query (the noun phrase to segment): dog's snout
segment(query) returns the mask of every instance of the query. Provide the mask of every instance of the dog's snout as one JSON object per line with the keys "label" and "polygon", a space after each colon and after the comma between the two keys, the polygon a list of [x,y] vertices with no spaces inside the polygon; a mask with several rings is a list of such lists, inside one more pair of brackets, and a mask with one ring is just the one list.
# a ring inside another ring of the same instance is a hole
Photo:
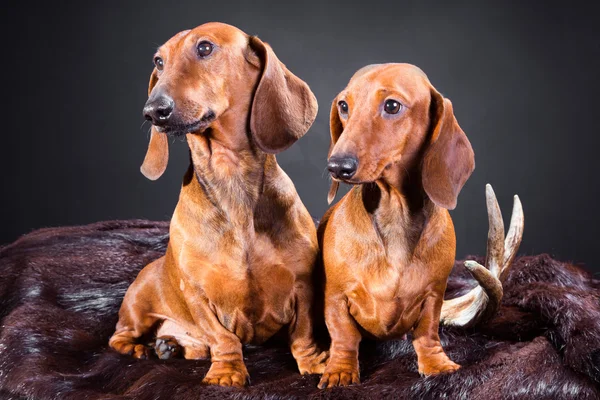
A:
{"label": "dog's snout", "polygon": [[328,160],[328,169],[333,176],[338,179],[348,179],[352,178],[355,174],[357,170],[358,166],[358,161],[356,157],[350,156],[343,157],[333,157]]}
{"label": "dog's snout", "polygon": [[163,125],[167,123],[173,112],[175,105],[173,99],[166,95],[162,95],[155,98],[149,99],[144,107],[143,112],[144,117],[148,120],[152,122],[153,125]]}

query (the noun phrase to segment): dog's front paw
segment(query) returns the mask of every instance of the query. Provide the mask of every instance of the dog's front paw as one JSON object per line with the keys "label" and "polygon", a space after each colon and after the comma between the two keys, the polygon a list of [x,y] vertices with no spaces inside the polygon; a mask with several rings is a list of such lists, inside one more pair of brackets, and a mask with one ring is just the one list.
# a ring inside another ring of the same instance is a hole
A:
{"label": "dog's front paw", "polygon": [[324,351],[319,353],[297,360],[299,370],[301,375],[310,374],[323,374],[325,370],[329,356],[329,351]]}
{"label": "dog's front paw", "polygon": [[358,365],[328,365],[317,387],[321,389],[337,386],[347,386],[351,384],[356,384],[360,383]]}
{"label": "dog's front paw", "polygon": [[243,387],[249,382],[249,376],[246,367],[242,361],[236,361],[228,362],[222,361],[212,362],[210,369],[202,382],[209,385],[232,386]]}
{"label": "dog's front paw", "polygon": [[428,359],[423,361],[419,361],[418,370],[420,374],[425,376],[436,375],[446,373],[451,373],[461,368],[460,366],[452,361],[444,354],[442,356]]}

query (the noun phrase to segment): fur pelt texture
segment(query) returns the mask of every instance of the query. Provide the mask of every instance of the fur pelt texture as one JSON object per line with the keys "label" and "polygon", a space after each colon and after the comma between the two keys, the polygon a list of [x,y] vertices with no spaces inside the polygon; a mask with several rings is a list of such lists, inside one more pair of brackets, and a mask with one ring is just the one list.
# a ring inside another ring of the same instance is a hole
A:
{"label": "fur pelt texture", "polygon": [[[318,376],[300,376],[286,344],[276,340],[263,345],[243,349],[252,384],[243,389],[204,386],[201,381],[209,366],[209,361],[167,360],[136,360],[116,353],[106,346],[117,321],[117,315],[124,293],[141,268],[164,253],[168,239],[168,223],[136,220],[105,222],[79,227],[37,230],[0,249],[0,399],[220,399],[230,397],[238,399],[316,398],[475,399],[595,399],[600,397],[600,283],[579,267],[559,262],[546,255],[517,258],[505,286],[505,295],[500,312],[492,321],[470,330],[441,328],[442,343],[448,355],[463,368],[454,374],[434,377],[421,377],[417,372],[416,357],[410,340],[382,342],[364,341],[361,346],[361,385],[318,391]],[[454,297],[476,284],[458,261],[449,280],[447,297]]]}

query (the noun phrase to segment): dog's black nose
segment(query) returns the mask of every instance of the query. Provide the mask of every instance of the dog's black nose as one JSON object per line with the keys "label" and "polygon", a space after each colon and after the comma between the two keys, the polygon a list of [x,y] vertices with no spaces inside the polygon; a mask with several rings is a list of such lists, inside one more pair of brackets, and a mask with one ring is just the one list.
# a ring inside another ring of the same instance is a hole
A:
{"label": "dog's black nose", "polygon": [[174,103],[173,99],[165,95],[162,95],[155,98],[149,99],[145,105],[143,110],[143,114],[146,119],[152,122],[153,125],[158,125],[158,126],[166,124],[171,116],[174,108]]}
{"label": "dog's black nose", "polygon": [[358,160],[354,157],[333,157],[328,160],[328,169],[333,176],[338,179],[349,179],[354,176],[357,170],[358,164]]}

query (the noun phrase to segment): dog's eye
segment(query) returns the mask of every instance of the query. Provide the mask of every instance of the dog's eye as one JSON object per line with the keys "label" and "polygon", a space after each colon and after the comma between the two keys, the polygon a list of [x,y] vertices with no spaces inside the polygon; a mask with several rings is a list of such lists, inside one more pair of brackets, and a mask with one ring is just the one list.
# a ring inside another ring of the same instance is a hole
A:
{"label": "dog's eye", "polygon": [[342,113],[345,114],[348,112],[349,108],[348,104],[344,101],[340,101],[339,100],[338,105]]}
{"label": "dog's eye", "polygon": [[198,44],[197,49],[198,55],[202,58],[209,56],[212,52],[213,50],[213,46],[210,42],[206,41],[203,41]]}
{"label": "dog's eye", "polygon": [[164,62],[162,58],[160,57],[155,57],[154,59],[154,63],[156,67],[159,71],[162,71],[164,67]]}
{"label": "dog's eye", "polygon": [[403,106],[397,101],[392,99],[388,100],[385,101],[384,108],[385,112],[389,114],[397,114]]}

